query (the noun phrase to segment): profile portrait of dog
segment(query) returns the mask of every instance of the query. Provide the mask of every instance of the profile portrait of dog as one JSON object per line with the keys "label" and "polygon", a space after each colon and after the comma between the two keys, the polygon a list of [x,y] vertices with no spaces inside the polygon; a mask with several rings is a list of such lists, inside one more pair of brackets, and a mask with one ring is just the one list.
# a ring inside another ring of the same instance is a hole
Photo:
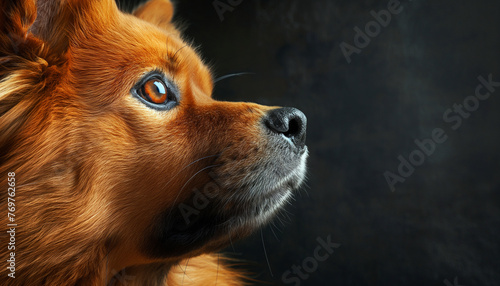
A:
{"label": "profile portrait of dog", "polygon": [[0,198],[2,209],[1,219],[0,252],[2,259],[0,285],[244,285],[244,274],[228,266],[217,252],[236,240],[244,238],[270,220],[304,181],[308,151],[306,145],[306,117],[300,110],[289,107],[270,107],[252,103],[215,101],[212,96],[215,81],[208,67],[172,23],[173,5],[167,0],[152,0],[140,6],[131,14],[121,12],[113,0],[0,0]]}

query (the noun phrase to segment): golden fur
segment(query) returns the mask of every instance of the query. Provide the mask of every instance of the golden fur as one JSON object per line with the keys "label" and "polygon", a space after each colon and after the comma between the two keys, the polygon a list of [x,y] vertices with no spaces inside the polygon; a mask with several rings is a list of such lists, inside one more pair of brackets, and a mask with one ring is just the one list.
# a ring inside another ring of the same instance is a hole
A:
{"label": "golden fur", "polygon": [[[227,246],[228,241],[246,237],[257,225],[234,226],[224,237],[216,236],[199,246],[162,256],[149,255],[145,248],[144,236],[153,231],[158,215],[182,201],[189,201],[195,188],[201,188],[212,180],[207,172],[198,172],[216,166],[216,174],[229,174],[230,178],[223,180],[224,189],[244,179],[253,166],[260,166],[263,160],[273,155],[266,146],[270,145],[261,127],[261,120],[271,108],[251,103],[218,102],[211,98],[213,83],[210,71],[170,22],[173,12],[171,2],[164,0],[153,0],[136,10],[135,15],[120,13],[113,0],[64,0],[58,1],[0,0],[0,155],[1,209],[7,206],[7,173],[16,172],[16,279],[7,277],[6,266],[1,268],[0,285],[7,285],[205,285],[243,285],[242,275],[224,265],[218,254],[208,254]],[[152,110],[130,95],[131,88],[150,70],[157,70],[175,81],[182,98],[178,106],[167,112]],[[7,217],[3,211],[0,220],[1,258],[8,257]],[[120,278],[122,274],[132,278],[124,282]]]}

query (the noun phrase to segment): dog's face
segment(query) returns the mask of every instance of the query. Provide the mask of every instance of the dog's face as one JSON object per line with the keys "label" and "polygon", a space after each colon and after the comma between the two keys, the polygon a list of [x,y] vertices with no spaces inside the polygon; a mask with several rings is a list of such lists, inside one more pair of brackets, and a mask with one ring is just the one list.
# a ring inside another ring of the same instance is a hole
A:
{"label": "dog's face", "polygon": [[[172,7],[169,2],[160,0],[150,2],[131,15],[119,12],[112,0],[93,1],[69,1],[57,9],[62,14],[72,10],[72,17],[65,16],[46,22],[36,22],[33,31],[55,51],[59,52],[62,62],[51,95],[43,101],[44,108],[51,110],[49,130],[53,130],[59,154],[45,169],[45,176],[62,177],[72,180],[71,192],[81,194],[85,217],[106,230],[98,232],[109,238],[108,245],[116,250],[126,250],[127,256],[120,256],[124,267],[132,263],[181,258],[220,249],[232,240],[246,236],[264,223],[290,198],[291,192],[303,182],[307,152],[305,144],[306,117],[297,109],[269,107],[251,103],[216,102],[211,96],[214,82],[209,70],[190,45],[182,40],[178,32],[171,23]],[[59,35],[47,27],[51,23],[67,23],[69,18],[72,25],[56,28],[70,32]],[[69,192],[55,188],[64,197]]]}

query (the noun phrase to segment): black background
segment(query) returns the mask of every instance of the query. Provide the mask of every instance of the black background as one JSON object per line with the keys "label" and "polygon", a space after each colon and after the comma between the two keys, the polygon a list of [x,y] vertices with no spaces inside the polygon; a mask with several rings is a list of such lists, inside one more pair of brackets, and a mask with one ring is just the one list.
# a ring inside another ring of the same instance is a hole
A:
{"label": "black background", "polygon": [[[220,18],[211,0],[177,1],[175,21],[186,27],[185,36],[197,46],[218,77],[235,72],[251,72],[255,74],[226,79],[218,82],[213,96],[218,100],[252,101],[268,105],[295,106],[308,116],[308,143],[310,154],[307,188],[296,193],[294,204],[286,208],[290,219],[283,214],[273,225],[264,227],[262,231],[226,250],[234,257],[255,262],[246,267],[256,273],[255,277],[275,285],[287,285],[282,280],[283,273],[313,256],[318,237],[342,244],[299,285],[500,285],[499,130],[500,86],[455,130],[442,118],[446,110],[474,95],[479,75],[500,82],[500,2],[491,0],[479,1],[401,1],[403,11],[392,18],[359,54],[353,53],[349,64],[340,49],[342,41],[354,46],[355,27],[362,29],[374,18],[369,12],[386,9],[389,1],[307,0],[270,1],[244,0]],[[407,158],[417,147],[413,140],[430,138],[434,128],[443,128],[447,138],[403,183],[397,183],[393,192],[383,176],[387,170],[397,174],[400,155]],[[129,9],[135,4],[122,0],[121,7]],[[263,245],[267,249],[268,265]]]}

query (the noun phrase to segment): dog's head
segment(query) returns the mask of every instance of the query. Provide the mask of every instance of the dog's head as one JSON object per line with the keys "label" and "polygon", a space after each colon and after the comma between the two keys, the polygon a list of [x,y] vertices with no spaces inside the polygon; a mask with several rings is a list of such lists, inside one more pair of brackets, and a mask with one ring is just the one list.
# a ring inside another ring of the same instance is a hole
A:
{"label": "dog's head", "polygon": [[[2,159],[2,172],[16,171],[20,183],[28,193],[19,194],[19,201],[31,207],[22,210],[26,228],[33,227],[37,233],[28,231],[19,235],[32,235],[34,240],[42,240],[44,234],[64,246],[66,241],[103,242],[120,266],[186,257],[222,248],[232,240],[246,236],[269,219],[288,199],[304,178],[307,149],[305,145],[306,117],[298,109],[269,107],[251,103],[237,103],[216,101],[211,97],[214,83],[211,73],[192,47],[182,39],[171,21],[173,12],[171,2],[164,0],[153,0],[142,6],[132,15],[121,13],[112,0],[69,1],[38,1],[38,19],[30,26],[33,17],[20,16],[18,21],[4,17],[8,24],[2,32],[3,58],[0,88],[0,119]],[[8,1],[13,8],[24,4]],[[29,10],[12,10],[29,15]]]}

